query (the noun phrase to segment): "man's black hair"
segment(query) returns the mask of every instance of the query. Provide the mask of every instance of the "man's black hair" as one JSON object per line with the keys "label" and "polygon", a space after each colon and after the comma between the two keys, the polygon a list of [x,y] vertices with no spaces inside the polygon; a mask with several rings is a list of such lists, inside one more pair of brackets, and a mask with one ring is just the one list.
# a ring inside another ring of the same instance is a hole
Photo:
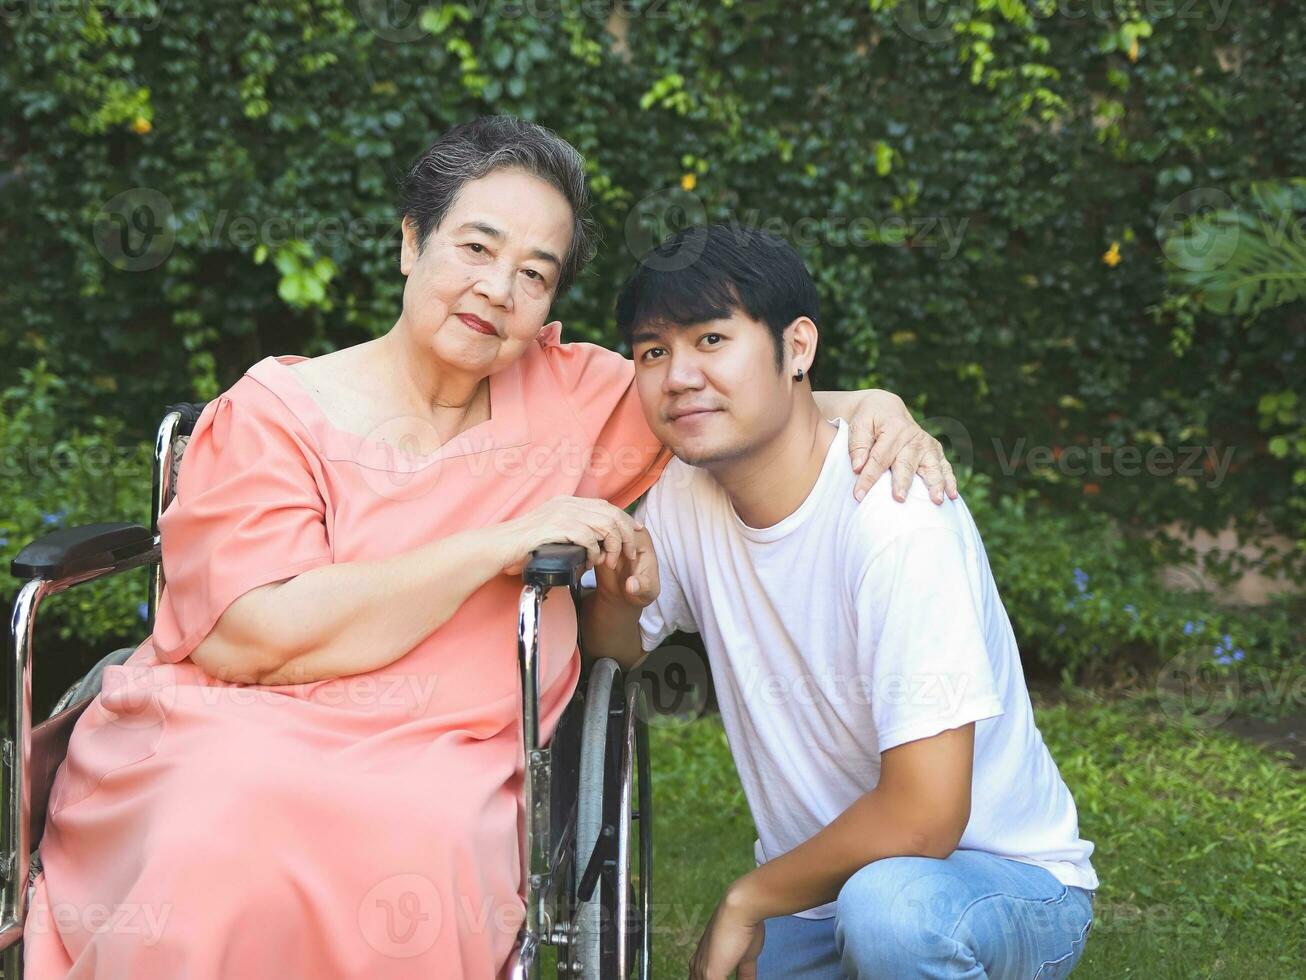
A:
{"label": "man's black hair", "polygon": [[777,370],[784,370],[783,331],[797,318],[806,316],[819,325],[819,302],[816,288],[800,256],[785,240],[755,227],[730,223],[688,227],[674,234],[644,256],[621,289],[616,306],[617,326],[629,345],[637,328],[655,323],[685,326],[728,317],[739,310],[770,328],[774,344]]}

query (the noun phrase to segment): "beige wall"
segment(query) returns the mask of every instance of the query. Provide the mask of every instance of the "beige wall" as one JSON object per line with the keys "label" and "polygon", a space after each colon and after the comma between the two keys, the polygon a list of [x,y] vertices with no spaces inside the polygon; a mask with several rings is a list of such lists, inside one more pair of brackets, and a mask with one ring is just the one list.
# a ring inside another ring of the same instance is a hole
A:
{"label": "beige wall", "polygon": [[[1222,587],[1198,566],[1179,565],[1168,568],[1162,573],[1162,584],[1168,588],[1183,590],[1209,590],[1223,601],[1255,605],[1263,604],[1276,594],[1299,593],[1304,590],[1281,578],[1273,578],[1254,572],[1246,573],[1230,587]],[[1162,533],[1172,538],[1187,542],[1201,558],[1215,549],[1224,554],[1237,552],[1252,558],[1258,558],[1267,544],[1275,550],[1288,550],[1294,543],[1284,535],[1271,535],[1239,547],[1236,532],[1231,524],[1215,535],[1204,530],[1188,533],[1181,524],[1168,525],[1162,529]]]}

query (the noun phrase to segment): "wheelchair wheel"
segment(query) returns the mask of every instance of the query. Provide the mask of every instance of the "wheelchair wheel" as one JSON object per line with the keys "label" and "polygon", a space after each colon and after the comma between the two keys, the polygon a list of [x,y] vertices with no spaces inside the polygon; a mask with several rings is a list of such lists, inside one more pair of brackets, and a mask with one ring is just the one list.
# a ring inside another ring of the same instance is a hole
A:
{"label": "wheelchair wheel", "polygon": [[627,683],[620,798],[618,879],[617,948],[625,951],[625,957],[616,966],[619,977],[650,980],[651,970],[652,805],[651,776],[647,723],[648,711],[644,688],[634,679]]}
{"label": "wheelchair wheel", "polygon": [[[623,688],[620,667],[612,660],[599,660],[592,669],[586,696],[577,815],[576,886],[576,917],[570,945],[572,976],[588,980],[648,979],[650,944],[651,797],[647,743],[641,688],[634,682]],[[588,876],[584,873],[594,861],[598,863]]]}
{"label": "wheelchair wheel", "polygon": [[571,946],[571,957],[576,976],[588,980],[598,980],[600,974],[602,905],[601,886],[585,898],[580,893],[581,878],[601,837],[605,821],[604,792],[608,772],[613,768],[609,756],[619,743],[613,724],[613,701],[621,692],[616,680],[620,672],[618,665],[610,659],[601,659],[592,666],[588,683],[581,739],[581,754],[576,833],[576,914]]}

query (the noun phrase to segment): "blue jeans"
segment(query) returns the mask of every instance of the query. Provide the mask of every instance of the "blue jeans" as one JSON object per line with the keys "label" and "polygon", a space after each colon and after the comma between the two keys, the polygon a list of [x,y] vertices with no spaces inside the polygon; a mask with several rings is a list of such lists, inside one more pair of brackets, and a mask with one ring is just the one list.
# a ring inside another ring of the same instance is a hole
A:
{"label": "blue jeans", "polygon": [[1092,892],[1064,885],[1045,869],[981,852],[958,850],[946,859],[901,856],[879,860],[856,872],[839,891],[835,917],[815,920],[783,915],[765,921],[765,944],[758,963],[758,980],[908,980],[912,978],[989,978],[996,980],[1051,980],[1067,976],[1081,957],[1092,922]]}

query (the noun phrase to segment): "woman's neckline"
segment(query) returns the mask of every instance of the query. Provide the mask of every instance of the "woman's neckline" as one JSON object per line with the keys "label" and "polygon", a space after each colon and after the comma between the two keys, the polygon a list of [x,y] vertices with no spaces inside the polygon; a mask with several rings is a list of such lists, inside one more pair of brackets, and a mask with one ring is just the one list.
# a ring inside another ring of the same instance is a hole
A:
{"label": "woman's neckline", "polygon": [[488,376],[490,405],[489,417],[463,430],[443,443],[432,453],[415,452],[379,438],[342,428],[333,421],[300,375],[290,367],[311,359],[303,355],[271,355],[249,370],[255,379],[272,388],[317,437],[326,456],[331,459],[352,461],[371,469],[411,472],[424,469],[435,462],[492,449],[525,444],[530,439],[526,414],[521,404],[522,384],[519,362]]}
{"label": "woman's neckline", "polygon": [[[383,439],[375,439],[372,434],[385,427],[385,423],[378,424],[364,433],[342,426],[333,420],[331,414],[319,399],[315,390],[310,383],[311,379],[295,368],[314,359],[301,355],[291,355],[274,358],[293,379],[313,403],[318,414],[331,428],[347,436],[363,439],[371,439],[392,447],[398,452],[421,459],[439,455],[440,449],[427,453],[413,451]],[[486,398],[488,403],[486,417],[445,439],[436,434],[438,445],[442,447],[463,435],[495,420],[494,409],[495,405],[493,375],[487,375],[485,379],[487,385]],[[433,429],[435,425],[419,419],[419,423]],[[396,416],[410,421],[416,417]]]}

